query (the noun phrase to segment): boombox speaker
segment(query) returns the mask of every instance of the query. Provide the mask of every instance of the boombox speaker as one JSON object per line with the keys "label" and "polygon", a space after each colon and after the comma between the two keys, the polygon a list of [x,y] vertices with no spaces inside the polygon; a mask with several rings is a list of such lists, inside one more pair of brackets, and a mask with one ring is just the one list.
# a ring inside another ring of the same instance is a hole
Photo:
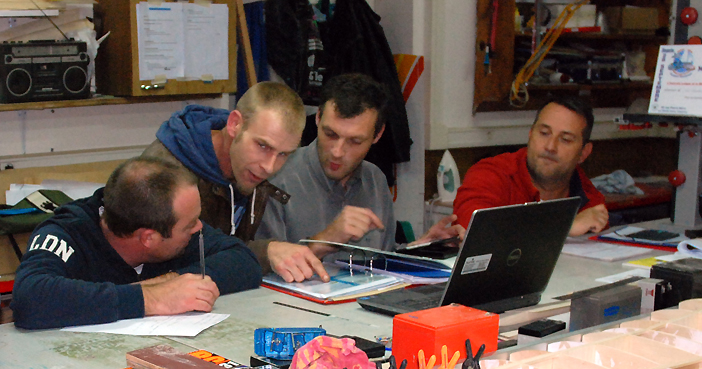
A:
{"label": "boombox speaker", "polygon": [[90,77],[88,73],[89,58],[85,42],[71,40],[55,41],[40,40],[23,43],[5,42],[0,45],[0,82],[0,103],[15,103],[35,101],[78,99],[89,97]]}

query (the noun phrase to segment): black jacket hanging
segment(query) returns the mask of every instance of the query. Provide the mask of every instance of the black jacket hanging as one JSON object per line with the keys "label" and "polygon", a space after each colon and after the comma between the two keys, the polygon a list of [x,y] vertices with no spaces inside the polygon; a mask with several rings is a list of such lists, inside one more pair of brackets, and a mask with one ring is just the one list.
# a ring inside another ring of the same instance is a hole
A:
{"label": "black jacket hanging", "polygon": [[394,184],[393,164],[410,160],[410,149],[411,141],[405,104],[393,56],[383,30],[379,22],[380,18],[364,0],[337,0],[334,14],[329,24],[327,37],[322,37],[327,53],[328,72],[325,78],[329,79],[336,75],[355,72],[367,74],[386,86],[390,94],[385,131],[379,142],[372,146],[365,159],[377,165],[387,175],[389,186]]}
{"label": "black jacket hanging", "polygon": [[385,130],[379,142],[373,145],[365,159],[379,167],[386,176],[390,187],[395,183],[393,164],[409,161],[411,140],[405,105],[393,56],[380,23],[380,18],[368,5],[365,0],[337,0],[333,16],[326,23],[319,23],[319,33],[324,49],[322,53],[315,49],[312,66],[308,64],[310,60],[310,35],[315,35],[312,9],[307,0],[267,0],[265,7],[269,62],[276,73],[308,103],[314,94],[310,92],[309,77],[312,71],[318,71],[322,68],[324,82],[336,75],[348,73],[364,73],[385,85],[390,94],[390,101],[388,105]]}

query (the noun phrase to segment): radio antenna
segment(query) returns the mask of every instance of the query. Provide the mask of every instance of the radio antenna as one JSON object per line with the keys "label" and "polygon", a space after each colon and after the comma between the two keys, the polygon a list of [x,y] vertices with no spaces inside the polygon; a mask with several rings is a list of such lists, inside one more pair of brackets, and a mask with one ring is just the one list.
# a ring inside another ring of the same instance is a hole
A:
{"label": "radio antenna", "polygon": [[63,36],[66,40],[70,40],[69,39],[66,35],[53,21],[44,11],[34,0],[30,0],[35,6],[38,10],[39,9],[44,16]]}

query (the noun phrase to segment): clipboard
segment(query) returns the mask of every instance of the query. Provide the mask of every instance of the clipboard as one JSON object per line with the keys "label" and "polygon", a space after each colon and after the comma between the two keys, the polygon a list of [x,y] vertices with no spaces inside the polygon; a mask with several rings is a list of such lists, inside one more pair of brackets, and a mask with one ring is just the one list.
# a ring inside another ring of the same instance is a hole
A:
{"label": "clipboard", "polygon": [[104,20],[104,30],[111,33],[101,45],[96,61],[96,82],[98,93],[117,96],[156,96],[202,94],[219,94],[236,92],[237,30],[233,22],[240,23],[238,16],[239,0],[217,0],[207,1],[197,0],[188,2],[202,4],[210,3],[217,4],[226,4],[228,9],[228,64],[229,68],[227,80],[188,80],[166,79],[164,84],[161,80],[139,80],[139,59],[137,21],[137,4],[148,1],[140,0],[121,0],[119,1],[102,1],[95,5],[96,13],[102,13]]}

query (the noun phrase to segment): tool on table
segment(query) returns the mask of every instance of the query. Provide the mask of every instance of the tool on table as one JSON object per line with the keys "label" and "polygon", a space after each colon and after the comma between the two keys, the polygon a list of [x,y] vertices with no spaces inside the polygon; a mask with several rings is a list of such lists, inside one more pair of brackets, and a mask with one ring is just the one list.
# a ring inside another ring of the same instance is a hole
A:
{"label": "tool on table", "polygon": [[205,267],[204,246],[204,239],[202,229],[200,230],[199,239],[199,249],[200,265],[201,273],[203,280],[205,277]]}
{"label": "tool on table", "polygon": [[467,356],[466,359],[462,365],[462,369],[480,369],[479,361],[485,349],[485,344],[482,344],[479,349],[475,356],[473,356],[472,351],[470,339],[467,339],[465,342]]}
{"label": "tool on table", "polygon": [[433,368],[436,361],[436,357],[437,356],[433,355],[429,358],[428,362],[425,362],[425,358],[424,351],[420,349],[418,352],[418,357],[419,369],[431,369]]}
{"label": "tool on table", "polygon": [[[443,345],[441,351],[441,364],[439,365],[439,369],[445,369],[454,368],[460,357],[460,351],[456,351],[449,362],[448,355],[448,347],[445,345]],[[427,367],[427,369],[431,369],[433,367]]]}
{"label": "tool on table", "polygon": [[[391,355],[389,359],[389,369],[404,369],[407,367],[407,360],[405,359],[403,360],[398,368],[397,365],[394,355]],[[378,362],[376,365],[377,368],[381,368],[382,364]]]}
{"label": "tool on table", "polygon": [[298,349],[316,337],[326,335],[326,330],[319,328],[259,328],[254,331],[254,348],[255,354],[264,357],[283,360],[291,360]]}

